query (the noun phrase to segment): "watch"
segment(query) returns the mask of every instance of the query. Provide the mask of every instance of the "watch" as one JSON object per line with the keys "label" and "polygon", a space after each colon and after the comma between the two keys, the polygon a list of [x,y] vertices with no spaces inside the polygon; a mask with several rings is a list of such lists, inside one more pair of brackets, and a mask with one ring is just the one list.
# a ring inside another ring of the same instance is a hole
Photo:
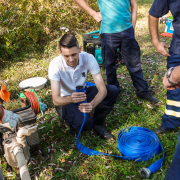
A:
{"label": "watch", "polygon": [[166,76],[168,80],[169,83],[174,86],[179,84],[180,83],[175,83],[170,80],[170,77],[172,72],[175,68],[176,67],[171,67],[171,69],[170,67],[166,73]]}

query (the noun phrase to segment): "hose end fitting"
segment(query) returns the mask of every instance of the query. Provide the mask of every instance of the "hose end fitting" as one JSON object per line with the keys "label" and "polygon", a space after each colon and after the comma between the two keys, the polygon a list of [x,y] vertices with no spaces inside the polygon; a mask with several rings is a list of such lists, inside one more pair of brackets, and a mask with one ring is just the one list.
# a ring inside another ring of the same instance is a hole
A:
{"label": "hose end fitting", "polygon": [[148,168],[142,167],[139,171],[140,174],[143,178],[148,179],[149,179],[149,178],[151,174],[151,172]]}

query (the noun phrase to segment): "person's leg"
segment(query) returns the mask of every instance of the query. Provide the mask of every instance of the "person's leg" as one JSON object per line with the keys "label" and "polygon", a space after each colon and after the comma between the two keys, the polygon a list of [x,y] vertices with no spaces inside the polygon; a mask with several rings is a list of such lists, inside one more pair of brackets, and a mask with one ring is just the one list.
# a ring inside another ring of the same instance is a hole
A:
{"label": "person's leg", "polygon": [[125,63],[130,74],[133,84],[137,91],[136,92],[137,96],[141,98],[145,99],[151,102],[156,103],[158,102],[158,99],[155,98],[149,93],[148,86],[147,82],[145,81],[143,77],[143,73],[141,68],[140,53],[140,48],[135,38],[134,33],[134,28],[132,27],[122,32],[123,33],[123,37],[121,47],[122,56],[123,56]]}
{"label": "person's leg", "polygon": [[3,176],[1,172],[1,169],[0,171],[0,180],[3,180]]}
{"label": "person's leg", "polygon": [[105,62],[106,73],[107,79],[107,84],[110,85],[114,85],[119,89],[119,93],[120,91],[119,83],[117,79],[116,68],[117,52],[117,48],[119,48],[121,41],[121,33],[112,33],[114,34],[104,33],[106,34],[101,34],[101,46],[102,50],[101,54],[103,59]]}
{"label": "person's leg", "polygon": [[137,90],[136,94],[139,95],[141,95],[149,93],[148,86],[147,82],[145,81],[143,77],[143,73],[141,68],[140,53],[140,48],[135,38],[134,33],[134,28],[132,27],[124,31],[123,32],[123,38],[121,47],[122,55],[124,58],[125,63],[129,72],[131,76],[132,81],[134,86]]}
{"label": "person's leg", "polygon": [[[157,128],[154,132],[157,134],[165,133],[167,131],[171,131],[180,126],[180,88],[173,90],[167,90],[166,108],[165,111],[164,115],[162,117],[162,123],[161,127]],[[167,69],[169,69],[171,67],[175,67],[179,65],[180,65],[180,55],[176,55],[170,52],[171,56],[167,58]]]}
{"label": "person's leg", "polygon": [[179,131],[178,137],[178,141],[176,146],[175,151],[172,162],[170,166],[170,168],[167,173],[164,180],[179,180],[180,178],[180,133]]}
{"label": "person's leg", "polygon": [[[113,107],[113,106],[115,103],[119,93],[119,91],[117,87],[113,85],[106,85],[107,92],[107,96],[104,99],[100,104],[102,104],[109,107]],[[88,102],[92,101],[94,97],[95,97],[98,92],[98,88],[97,90],[96,86],[94,86],[84,89],[86,90],[87,98],[87,102]]]}
{"label": "person's leg", "polygon": [[[109,114],[113,107],[114,103],[115,103],[119,93],[119,91],[117,87],[113,85],[108,85],[106,86],[107,90],[107,94],[106,98],[95,108],[93,119],[94,117],[94,123],[93,128],[101,137],[105,139],[109,139],[113,137],[112,136],[109,132],[107,132],[105,128],[105,124],[106,116]],[[87,93],[87,97],[88,101],[91,101],[93,98],[95,93],[96,95],[98,91],[96,87],[92,88],[88,88]]]}
{"label": "person's leg", "polygon": [[[58,113],[65,121],[70,128],[70,131],[73,133],[78,133],[82,124],[84,120],[84,116],[82,112],[80,112],[78,108],[78,104],[73,103],[63,106],[62,107],[62,113],[61,111],[61,107],[59,106],[57,106],[55,107]],[[85,125],[84,123],[83,131],[85,131],[91,129],[93,125],[93,118],[87,112],[86,118]]]}

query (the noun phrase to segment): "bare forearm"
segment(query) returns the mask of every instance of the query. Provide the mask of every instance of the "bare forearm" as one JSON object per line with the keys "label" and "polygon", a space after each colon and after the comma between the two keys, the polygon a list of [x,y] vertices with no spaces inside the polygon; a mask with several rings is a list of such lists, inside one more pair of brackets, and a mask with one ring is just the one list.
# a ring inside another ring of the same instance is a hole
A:
{"label": "bare forearm", "polygon": [[83,10],[91,16],[93,17],[96,12],[95,10],[94,10],[87,4],[85,0],[74,0]]}
{"label": "bare forearm", "polygon": [[131,21],[132,25],[134,28],[135,30],[135,27],[137,19],[137,13],[138,9],[136,1],[133,3],[131,3]]}
{"label": "bare forearm", "polygon": [[98,92],[94,99],[91,101],[92,107],[93,109],[105,98],[107,94],[107,90],[106,89],[102,89],[104,90]]}
{"label": "bare forearm", "polygon": [[72,103],[72,99],[71,96],[65,96],[63,97],[57,96],[53,98],[53,102],[55,106],[62,106]]}
{"label": "bare forearm", "polygon": [[159,43],[159,37],[158,32],[159,34],[158,27],[158,23],[159,19],[154,17],[150,15],[149,16],[149,30],[151,35],[152,41],[152,43],[155,45],[158,41]]}
{"label": "bare forearm", "polygon": [[164,43],[159,41],[159,37],[158,24],[159,18],[154,17],[150,15],[149,16],[149,30],[151,35],[152,41],[153,44],[157,52],[162,55],[167,57],[170,56],[170,55],[166,49],[167,48],[169,48],[169,46]]}
{"label": "bare forearm", "polygon": [[90,7],[86,2],[85,0],[74,0],[85,12],[94,18],[97,22],[101,22],[102,21],[102,17],[100,12],[97,12]]}

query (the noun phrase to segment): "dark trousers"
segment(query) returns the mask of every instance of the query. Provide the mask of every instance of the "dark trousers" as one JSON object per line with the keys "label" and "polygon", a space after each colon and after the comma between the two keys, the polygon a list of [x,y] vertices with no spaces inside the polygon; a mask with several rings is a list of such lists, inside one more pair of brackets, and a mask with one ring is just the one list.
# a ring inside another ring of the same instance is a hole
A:
{"label": "dark trousers", "polygon": [[[168,130],[172,130],[179,126],[180,126],[180,88],[173,90],[167,90],[166,108],[165,111],[164,115],[162,117],[163,120],[162,125],[163,128]],[[180,55],[175,55],[177,54],[170,53],[171,56],[167,58],[167,69],[169,69],[171,67],[175,67],[179,65],[180,65]]]}
{"label": "dark trousers", "polygon": [[168,171],[164,180],[179,180],[180,178],[180,131],[178,135],[178,140],[175,151],[173,159],[169,170]]}
{"label": "dark trousers", "polygon": [[134,35],[134,28],[132,27],[122,32],[116,33],[107,33],[101,34],[102,57],[105,61],[106,72],[107,78],[107,84],[115,85],[116,87],[120,89],[118,79],[117,81],[116,67],[117,53],[117,49],[119,48],[122,54],[124,61],[129,72],[135,88],[137,89],[136,94],[139,95],[143,95],[149,93],[148,86],[147,82],[145,81],[143,77],[143,73],[141,68],[140,55],[140,49]]}
{"label": "dark trousers", "polygon": [[[60,111],[60,107],[56,105],[56,109],[59,115],[65,120],[67,124],[75,130],[79,131],[80,128],[84,120],[84,116],[82,112],[79,111],[78,107],[78,103],[73,103],[63,106],[62,107],[62,114]],[[104,100],[99,104],[102,104],[111,107],[113,106],[116,101],[117,97],[118,97],[119,91],[116,86],[110,85],[108,85],[106,86],[107,90],[107,95]],[[87,102],[91,102],[98,92],[96,86],[90,86],[92,87],[85,88],[87,97]],[[93,118],[87,113],[86,117],[86,121],[83,128],[84,131],[87,130],[91,129],[93,125]]]}
{"label": "dark trousers", "polygon": [[1,172],[1,169],[0,171],[0,180],[3,180],[3,176]]}

